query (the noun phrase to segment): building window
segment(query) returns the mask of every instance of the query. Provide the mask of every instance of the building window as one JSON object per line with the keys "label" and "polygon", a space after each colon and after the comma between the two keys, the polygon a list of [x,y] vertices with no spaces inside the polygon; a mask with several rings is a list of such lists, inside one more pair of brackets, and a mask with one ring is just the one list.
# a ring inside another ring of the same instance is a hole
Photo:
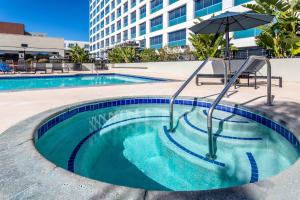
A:
{"label": "building window", "polygon": [[171,26],[185,22],[186,22],[186,5],[185,5],[181,7],[176,9],[169,12],[169,26]]}
{"label": "building window", "polygon": [[117,34],[117,43],[120,43],[121,41],[121,33]]}
{"label": "building window", "polygon": [[129,26],[128,25],[128,16],[127,16],[123,18],[123,27]]}
{"label": "building window", "polygon": [[186,44],[186,29],[182,29],[184,30],[180,30],[173,32],[169,33],[168,36],[168,45],[172,47],[177,46],[185,46]]}
{"label": "building window", "polygon": [[145,5],[141,7],[140,10],[140,19],[144,18],[145,16],[146,18],[146,5]]}
{"label": "building window", "polygon": [[107,26],[110,22],[109,17],[110,16],[106,17],[105,21],[106,19],[106,24]]}
{"label": "building window", "polygon": [[117,10],[117,17],[120,17],[122,12],[121,13],[121,8],[120,6]]}
{"label": "building window", "polygon": [[152,18],[150,23],[151,25],[151,32],[157,31],[162,29],[163,27],[163,17],[162,15],[157,17],[153,19]]}
{"label": "building window", "polygon": [[115,13],[114,11],[111,15],[111,21],[114,21],[115,19]]}
{"label": "building window", "polygon": [[108,36],[110,34],[109,29],[109,28],[108,26],[105,30],[106,36]]}
{"label": "building window", "polygon": [[160,36],[151,37],[150,40],[150,48],[157,49],[161,49],[162,47],[162,35],[158,35]]}
{"label": "building window", "polygon": [[201,17],[209,14],[213,14],[214,13],[222,10],[222,0],[195,0],[195,17]]}
{"label": "building window", "polygon": [[135,39],[136,37],[136,27],[132,27],[131,30],[131,39]]}
{"label": "building window", "polygon": [[123,41],[129,40],[128,39],[128,30],[125,30],[123,33]]}
{"label": "building window", "polygon": [[117,23],[117,30],[120,30],[121,28],[121,21],[120,19]]}
{"label": "building window", "polygon": [[141,48],[145,48],[146,46],[146,39],[144,39],[140,41],[140,46]]}
{"label": "building window", "polygon": [[135,11],[131,13],[131,23],[135,23],[136,21],[136,11]]}
{"label": "building window", "polygon": [[125,14],[128,10],[128,2],[126,2],[123,4],[124,12]]}
{"label": "building window", "polygon": [[114,45],[115,43],[115,36],[111,36],[111,44]]}
{"label": "building window", "polygon": [[105,46],[108,47],[109,45],[109,39],[108,37],[105,41]]}
{"label": "building window", "polygon": [[151,13],[154,13],[162,9],[163,7],[163,0],[152,0],[150,3],[151,9]]}
{"label": "building window", "polygon": [[105,14],[108,14],[110,11],[110,6],[108,5],[105,9]]}
{"label": "building window", "polygon": [[115,7],[115,0],[112,0],[111,5],[111,6],[112,11]]}
{"label": "building window", "polygon": [[140,36],[147,34],[146,33],[146,22],[145,22],[141,24],[140,25]]}
{"label": "building window", "polygon": [[112,24],[111,27],[111,33],[114,33],[115,31],[115,24]]}
{"label": "building window", "polygon": [[136,5],[136,0],[131,0],[131,8],[135,7]]}

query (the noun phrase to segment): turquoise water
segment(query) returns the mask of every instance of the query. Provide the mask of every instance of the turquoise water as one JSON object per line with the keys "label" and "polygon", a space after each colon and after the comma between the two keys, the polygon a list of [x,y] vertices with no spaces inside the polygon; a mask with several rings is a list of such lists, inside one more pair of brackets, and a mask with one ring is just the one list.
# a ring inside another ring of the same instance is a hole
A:
{"label": "turquoise water", "polygon": [[0,78],[0,91],[17,90],[39,89],[48,88],[55,88],[76,87],[92,86],[103,85],[127,84],[132,83],[145,83],[149,82],[162,81],[162,80],[143,77],[128,76],[119,74],[101,74],[99,75],[77,75],[55,76],[31,77],[15,77],[9,78],[11,77]]}
{"label": "turquoise water", "polygon": [[[150,104],[140,104],[114,107],[80,113],[71,118],[60,123],[51,129],[36,142],[37,149],[49,160],[59,166],[82,176],[108,183],[137,188],[142,188],[150,190],[179,191],[201,190],[223,188],[246,184],[254,180],[253,172],[259,174],[256,181],[262,180],[280,173],[296,161],[299,157],[299,153],[284,137],[270,129],[249,119],[221,111],[214,111],[213,131],[217,136],[217,163],[225,164],[224,166],[209,162],[204,159],[207,152],[206,116],[207,108],[175,105],[176,132],[170,134],[166,128],[169,122],[168,115],[168,105]],[[253,156],[256,164],[250,163],[249,153]],[[77,156],[72,157],[75,151]]]}

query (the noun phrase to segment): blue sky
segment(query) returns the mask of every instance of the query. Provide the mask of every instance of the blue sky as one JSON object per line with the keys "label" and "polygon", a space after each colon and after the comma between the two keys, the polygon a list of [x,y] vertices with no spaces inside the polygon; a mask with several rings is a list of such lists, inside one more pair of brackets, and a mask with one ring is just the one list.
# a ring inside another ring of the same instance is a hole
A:
{"label": "blue sky", "polygon": [[88,41],[89,27],[89,0],[0,0],[0,21],[11,22],[24,23],[27,32],[39,32],[46,33],[50,36],[55,37],[62,37],[68,40],[79,40]]}

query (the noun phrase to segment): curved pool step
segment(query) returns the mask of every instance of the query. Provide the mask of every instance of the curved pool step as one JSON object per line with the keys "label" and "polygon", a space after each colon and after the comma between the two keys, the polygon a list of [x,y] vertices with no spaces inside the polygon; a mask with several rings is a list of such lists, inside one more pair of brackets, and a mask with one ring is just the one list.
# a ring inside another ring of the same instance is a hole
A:
{"label": "curved pool step", "polygon": [[[267,137],[268,134],[266,134],[269,130],[261,126],[255,125],[251,125],[248,128],[249,124],[239,124],[239,126],[233,127],[224,126],[219,124],[220,123],[215,122],[214,124],[213,122],[213,131],[216,137],[217,137],[223,141],[227,140],[254,141],[261,140]],[[197,133],[206,137],[208,133],[207,132],[207,121],[202,121],[195,117],[195,115],[188,114],[184,114],[182,118],[179,121],[179,126],[181,125],[188,129],[188,130],[197,132]]]}
{"label": "curved pool step", "polygon": [[142,134],[144,135],[139,135],[128,138],[123,142],[124,146],[123,155],[141,171],[148,177],[165,187],[171,190],[175,190],[179,188],[184,188],[189,189],[193,186],[187,181],[184,178],[181,174],[177,174],[173,173],[171,168],[170,162],[168,157],[163,157],[159,149],[160,148],[157,143],[157,136],[153,134]]}
{"label": "curved pool step", "polygon": [[[245,119],[231,119],[233,118],[237,118],[235,117],[242,118],[243,118],[243,117],[231,114],[231,113],[227,116],[223,117],[225,116],[218,116],[218,111],[216,111],[215,112],[212,117],[214,120],[221,121],[235,123],[240,123],[244,124],[251,123],[250,120],[244,118]],[[208,112],[207,110],[203,110],[203,114],[207,117],[208,116]],[[223,111],[219,111],[220,113],[221,112]],[[224,111],[223,113],[225,113]]]}
{"label": "curved pool step", "polygon": [[[212,122],[213,129],[218,130],[220,127],[224,130],[230,130],[230,134],[232,134],[239,137],[240,135],[245,133],[246,135],[249,134],[249,137],[253,132],[253,130],[257,130],[263,132],[268,131],[267,127],[262,126],[255,122],[239,116],[233,115],[231,113],[227,113],[222,111],[215,111],[213,117],[213,124]],[[192,112],[185,113],[184,115],[188,115],[188,117],[193,124],[197,124],[197,126],[201,126],[203,128],[207,129],[207,110],[203,109],[199,109]],[[242,126],[243,132],[240,132],[241,128]],[[183,114],[181,118],[185,117],[183,116]],[[243,121],[238,121],[238,119]]]}
{"label": "curved pool step", "polygon": [[[263,140],[263,138],[261,137],[255,137],[251,136],[247,137],[244,135],[247,135],[242,133],[238,135],[243,135],[241,136],[235,136],[235,134],[231,134],[231,130],[224,130],[219,134],[214,134],[215,137],[222,139],[222,141],[233,140],[244,142],[259,141]],[[185,127],[187,126],[195,131],[201,136],[205,135],[206,139],[208,135],[207,128],[205,127],[198,126],[192,123],[189,119],[188,115],[184,115],[184,117],[180,125],[184,126]],[[200,125],[202,125],[201,123]]]}
{"label": "curved pool step", "polygon": [[[233,186],[229,179],[239,182],[242,184],[248,183],[255,180],[257,174],[255,174],[258,170],[256,165],[253,163],[255,162],[254,158],[250,160],[248,153],[242,152],[232,151],[233,148],[224,148],[224,145],[219,145],[217,152],[217,160],[210,160],[205,157],[208,151],[207,145],[202,143],[198,143],[194,140],[190,140],[183,134],[179,132],[175,132],[173,133],[168,130],[166,126],[164,128],[164,134],[159,134],[162,140],[166,147],[189,162],[194,163],[199,166],[204,168],[201,170],[210,169],[207,171],[214,171],[218,174],[224,178],[224,182],[228,181],[228,186]],[[210,165],[204,165],[210,162]],[[249,160],[250,164],[246,161]]]}

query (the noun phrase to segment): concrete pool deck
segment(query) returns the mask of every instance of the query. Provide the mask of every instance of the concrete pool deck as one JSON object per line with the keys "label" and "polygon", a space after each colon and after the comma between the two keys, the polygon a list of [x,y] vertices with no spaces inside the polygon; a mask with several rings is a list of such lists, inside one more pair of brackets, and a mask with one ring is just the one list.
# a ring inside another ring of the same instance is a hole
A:
{"label": "concrete pool deck", "polygon": [[[196,192],[155,192],[110,185],[81,177],[66,171],[49,162],[37,152],[32,142],[32,131],[38,123],[47,116],[71,104],[105,98],[112,98],[126,96],[171,95],[175,92],[182,82],[159,82],[143,84],[89,87],[85,88],[73,88],[0,93],[0,115],[1,119],[0,128],[0,169],[0,199],[24,199],[28,198],[35,199],[87,199],[297,199],[300,195],[300,164],[299,160],[286,171],[270,179],[253,184],[228,189]],[[252,88],[242,87],[235,90],[231,88],[230,97],[223,100],[237,103],[267,113],[275,120],[285,125],[300,139],[300,83],[284,82],[283,88],[273,87],[274,106],[270,107],[265,106],[266,98],[266,88],[263,84],[256,90]],[[213,100],[223,87],[222,85],[209,85],[197,86],[192,82],[181,96],[206,97]],[[129,74],[166,78],[183,79],[180,75],[161,76],[160,74],[150,73],[146,74],[139,70],[131,70]],[[126,73],[119,70],[111,70],[103,73]]]}

